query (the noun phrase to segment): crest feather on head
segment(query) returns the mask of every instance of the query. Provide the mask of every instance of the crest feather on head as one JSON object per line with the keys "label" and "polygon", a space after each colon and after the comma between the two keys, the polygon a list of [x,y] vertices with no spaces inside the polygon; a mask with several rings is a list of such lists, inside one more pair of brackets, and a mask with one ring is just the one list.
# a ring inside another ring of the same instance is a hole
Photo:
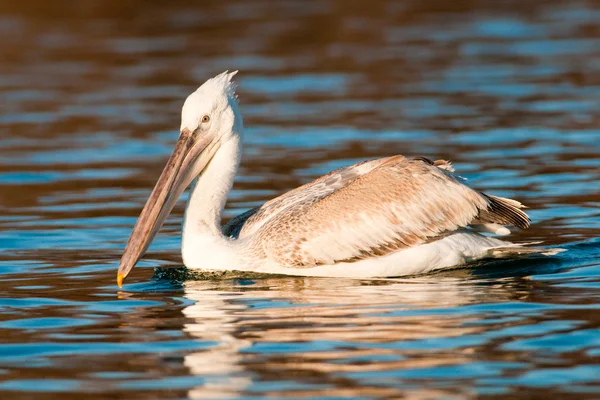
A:
{"label": "crest feather on head", "polygon": [[226,70],[220,74],[206,81],[201,87],[208,86],[215,86],[215,89],[219,88],[223,90],[228,96],[233,98],[237,98],[235,91],[237,84],[233,81],[233,77],[239,72],[237,70],[230,72]]}
{"label": "crest feather on head", "polygon": [[237,70],[232,72],[226,71],[204,82],[198,89],[188,96],[182,108],[182,120],[181,129],[186,128],[195,129],[198,125],[203,112],[210,112],[213,107],[220,104],[224,107],[227,104],[237,108],[237,96],[235,93],[236,85],[232,78],[239,72]]}

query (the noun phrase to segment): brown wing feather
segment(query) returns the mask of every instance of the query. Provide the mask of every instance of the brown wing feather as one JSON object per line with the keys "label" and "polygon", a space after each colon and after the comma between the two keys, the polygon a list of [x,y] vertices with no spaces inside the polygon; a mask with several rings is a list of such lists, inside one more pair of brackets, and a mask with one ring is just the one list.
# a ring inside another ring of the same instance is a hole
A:
{"label": "brown wing feather", "polygon": [[489,206],[486,210],[482,210],[478,218],[477,217],[478,222],[490,223],[494,223],[502,225],[513,225],[522,229],[527,229],[530,225],[530,220],[527,214],[520,209],[525,207],[521,203],[514,200],[481,193],[481,194],[489,200]]}
{"label": "brown wing feather", "polygon": [[[374,168],[347,181],[345,185],[320,192],[320,196],[302,196],[299,201],[288,204],[257,229],[260,244],[265,255],[281,265],[291,267],[308,267],[385,255],[400,249],[424,243],[448,233],[467,226],[479,219],[500,224],[511,223],[526,228],[524,213],[517,208],[518,202],[482,194],[459,182],[447,168],[440,168],[430,161],[397,156],[381,160]],[[260,210],[247,221],[260,214]]]}
{"label": "brown wing feather", "polygon": [[230,220],[223,228],[224,235],[229,237],[240,238],[250,235],[254,233],[274,216],[286,209],[304,203],[312,203],[346,186],[360,176],[370,171],[383,163],[387,159],[378,159],[376,160],[370,160],[359,163],[333,171],[311,182],[301,186],[267,202],[261,206],[250,210]]}

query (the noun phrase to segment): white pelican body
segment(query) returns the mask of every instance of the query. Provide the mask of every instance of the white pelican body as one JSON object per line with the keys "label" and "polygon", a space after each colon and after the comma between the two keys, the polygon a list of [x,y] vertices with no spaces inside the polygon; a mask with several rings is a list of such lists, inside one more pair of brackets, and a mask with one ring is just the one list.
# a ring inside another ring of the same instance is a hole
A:
{"label": "white pelican body", "polygon": [[183,263],[189,268],[215,270],[236,270],[293,275],[340,277],[388,277],[421,273],[465,264],[478,259],[508,257],[531,254],[554,254],[558,250],[527,247],[479,234],[475,229],[503,235],[510,233],[503,225],[513,225],[523,229],[529,227],[529,220],[518,201],[479,193],[465,185],[448,162],[398,156],[363,162],[333,172],[270,201],[237,217],[222,227],[221,216],[239,164],[242,150],[243,125],[232,82],[233,72],[221,74],[209,80],[187,98],[182,110],[181,134],[175,149],[144,208],[135,226],[122,258],[117,279],[119,286],[143,254],[183,191],[195,180],[185,212],[182,245]]}

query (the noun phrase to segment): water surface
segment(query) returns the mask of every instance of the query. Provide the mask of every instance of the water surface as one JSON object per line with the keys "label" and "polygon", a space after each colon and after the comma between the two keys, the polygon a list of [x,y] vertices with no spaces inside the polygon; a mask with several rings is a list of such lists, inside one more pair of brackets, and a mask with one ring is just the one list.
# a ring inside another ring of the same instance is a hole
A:
{"label": "water surface", "polygon": [[[600,394],[600,127],[600,6],[597,2],[373,1],[260,2],[210,1],[194,6],[179,2],[112,2],[8,3],[0,4],[0,395],[3,399],[86,398],[344,398],[597,398]],[[540,241],[569,251],[548,259],[491,263],[424,276],[374,280],[230,277],[190,280],[167,268],[179,266],[181,203],[121,291],[114,285],[118,260],[134,223],[178,135],[180,109],[186,96],[206,79],[226,69],[238,69],[239,96],[246,126],[245,155],[224,217],[229,218],[331,170],[364,159],[400,154],[450,159],[473,187],[501,196],[514,197],[529,206],[533,227],[510,237],[516,241]]]}

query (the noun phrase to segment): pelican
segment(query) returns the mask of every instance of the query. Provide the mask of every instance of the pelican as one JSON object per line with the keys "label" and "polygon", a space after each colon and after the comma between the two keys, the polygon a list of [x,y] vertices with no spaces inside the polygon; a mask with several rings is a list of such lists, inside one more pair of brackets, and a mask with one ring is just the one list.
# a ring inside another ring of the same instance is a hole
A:
{"label": "pelican", "polygon": [[480,234],[481,231],[504,235],[511,232],[504,225],[527,229],[530,221],[520,202],[479,192],[467,186],[447,161],[405,157],[400,155],[363,162],[334,171],[242,214],[221,227],[221,216],[241,158],[244,128],[232,77],[238,72],[225,72],[207,81],[187,98],[182,108],[180,134],[174,150],[139,216],[122,256],[117,275],[119,287],[146,250],[185,189],[192,184],[183,222],[182,256],[185,266],[192,269],[247,271],[302,276],[375,278],[409,275],[459,266],[475,260],[490,258],[505,258],[535,254],[553,255],[559,250],[528,247]]}

